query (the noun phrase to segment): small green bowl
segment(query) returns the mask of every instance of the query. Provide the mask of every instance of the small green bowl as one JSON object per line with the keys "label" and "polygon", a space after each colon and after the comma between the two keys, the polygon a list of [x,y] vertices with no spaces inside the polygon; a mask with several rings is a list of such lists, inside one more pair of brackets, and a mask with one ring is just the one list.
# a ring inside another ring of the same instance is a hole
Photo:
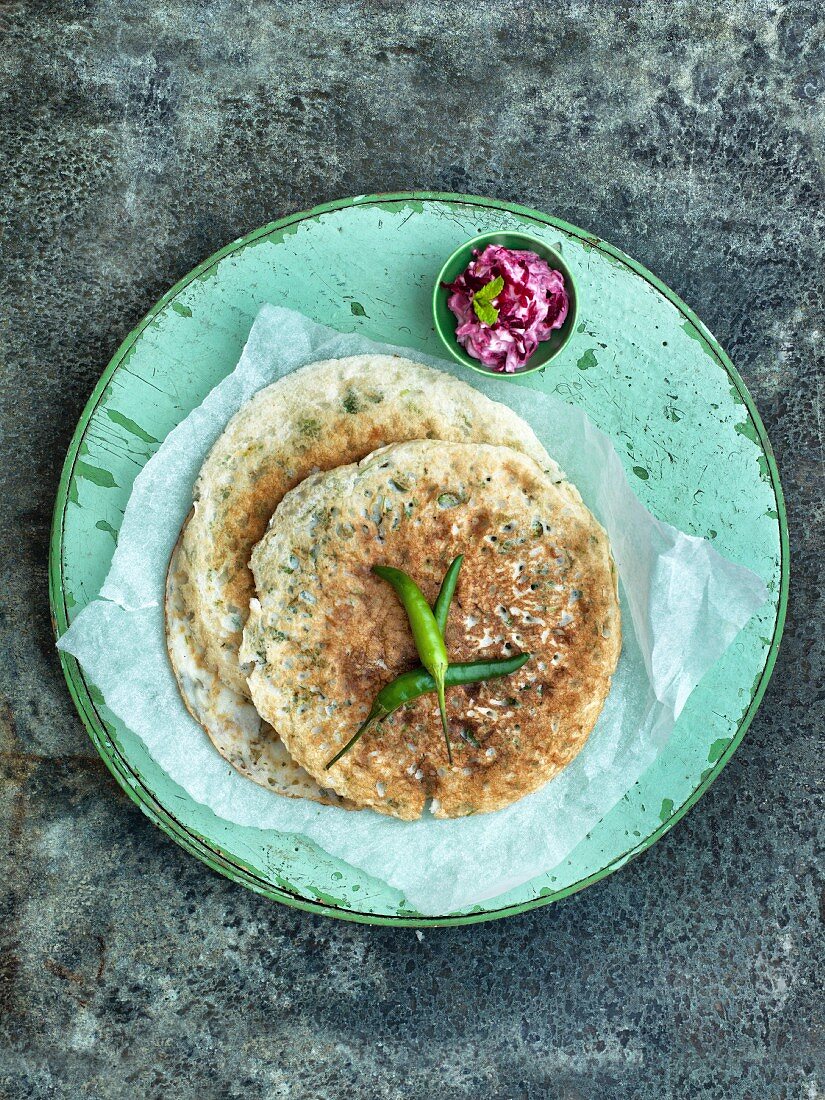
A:
{"label": "small green bowl", "polygon": [[[577,297],[575,285],[571,272],[559,253],[541,241],[527,234],[511,232],[482,234],[466,242],[451,255],[443,266],[435,283],[432,302],[434,325],[446,349],[460,363],[483,374],[506,378],[527,375],[547,365],[565,346],[574,330],[577,316]],[[528,250],[534,252],[562,274],[569,299],[569,309],[563,325],[546,340],[541,342],[524,367],[511,374],[492,370],[468,354],[457,340],[455,334],[458,321],[447,305],[448,293],[442,284],[452,282],[469,266],[474,248],[481,250],[490,243],[511,249]]]}

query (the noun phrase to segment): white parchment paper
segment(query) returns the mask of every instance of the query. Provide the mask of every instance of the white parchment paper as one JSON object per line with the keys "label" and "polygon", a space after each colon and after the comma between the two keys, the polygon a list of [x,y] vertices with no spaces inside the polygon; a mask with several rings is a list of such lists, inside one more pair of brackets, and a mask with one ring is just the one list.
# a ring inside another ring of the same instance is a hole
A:
{"label": "white parchment paper", "polygon": [[[580,410],[556,398],[481,376],[471,379],[466,369],[399,347],[383,346],[356,334],[340,334],[287,309],[265,306],[256,318],[237,368],[171,433],[138,476],[125,513],[112,565],[100,596],[81,612],[57,644],[77,658],[112,712],[143,740],[154,759],[190,796],[229,822],[308,837],[324,850],[401,890],[408,903],[424,914],[444,914],[496,896],[557,865],[634,784],[662,748],[691,691],[769,594],[754,572],[723,559],[710,544],[656,520],[635,497],[612,443]],[[500,812],[452,821],[402,822],[367,811],[352,812],[281,797],[240,776],[222,759],[182,704],[165,650],[163,600],[166,566],[192,499],[192,487],[206,454],[233,413],[260,388],[308,362],[370,352],[397,353],[455,374],[497,400],[505,402],[528,421],[609,532],[621,582],[623,650],[608,701],[587,745],[573,763],[541,790]]]}

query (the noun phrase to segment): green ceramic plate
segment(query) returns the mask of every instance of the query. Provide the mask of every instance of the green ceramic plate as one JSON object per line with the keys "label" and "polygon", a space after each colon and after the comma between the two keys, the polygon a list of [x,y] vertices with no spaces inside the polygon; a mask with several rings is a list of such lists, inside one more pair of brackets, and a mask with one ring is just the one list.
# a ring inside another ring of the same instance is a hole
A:
{"label": "green ceramic plate", "polygon": [[560,865],[499,899],[456,913],[420,918],[395,891],[331,858],[303,838],[229,825],[193,801],[158,768],[137,737],[115,720],[71,656],[60,656],[72,696],[95,745],[120,784],[156,824],[205,863],[238,882],[289,905],[357,921],[408,925],[461,924],[509,915],[564,897],[622,866],[670,828],[708,787],[735,750],[759,704],[775,660],[784,619],[788,579],[787,525],[777,471],[761,421],[741,380],[715,340],[681,301],[640,265],[590,234],[535,211],[493,200],[446,194],[406,193],[345,199],[282,219],[217,252],[172,289],[122,343],[92,394],[69,448],[56,503],[50,555],[50,594],[58,634],[98,592],[106,575],[133,479],[166,435],[235,365],[257,310],[265,302],[288,305],[321,322],[436,355],[444,353],[432,326],[430,299],[433,280],[444,261],[464,240],[486,231],[520,231],[535,235],[562,253],[580,288],[580,310],[575,334],[547,368],[512,384],[554,392],[581,407],[613,439],[643,502],[659,517],[690,533],[712,539],[720,552],[761,574],[772,597],[693,693],[664,752],[634,788]]}

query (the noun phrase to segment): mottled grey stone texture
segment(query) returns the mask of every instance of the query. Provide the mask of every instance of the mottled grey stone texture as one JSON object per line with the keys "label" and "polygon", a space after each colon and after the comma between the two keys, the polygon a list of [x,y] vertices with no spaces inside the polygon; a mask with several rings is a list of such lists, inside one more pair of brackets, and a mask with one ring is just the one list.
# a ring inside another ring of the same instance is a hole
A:
{"label": "mottled grey stone texture", "polygon": [[[813,1098],[823,1089],[820,892],[822,792],[822,463],[816,330],[822,330],[822,49],[820,3],[518,0],[350,4],[240,0],[1,0],[2,211],[0,430],[0,738],[3,812],[0,1007],[0,1096],[19,1097],[169,1098],[289,1097],[295,1100],[469,1098]],[[276,216],[347,194],[413,188],[463,191],[520,200],[590,229],[639,258],[687,300],[727,347],[751,389],[773,440],[790,512],[793,581],[789,621],[777,670],[761,711],[732,763],[688,818],[628,868],[561,904],[498,924],[442,931],[371,929],[303,915],[254,896],[211,873],[156,831],[118,789],[90,745],[69,700],[53,649],[46,592],[47,537],[60,464],[82,406],[115,347],[163,291],[216,248]]]}

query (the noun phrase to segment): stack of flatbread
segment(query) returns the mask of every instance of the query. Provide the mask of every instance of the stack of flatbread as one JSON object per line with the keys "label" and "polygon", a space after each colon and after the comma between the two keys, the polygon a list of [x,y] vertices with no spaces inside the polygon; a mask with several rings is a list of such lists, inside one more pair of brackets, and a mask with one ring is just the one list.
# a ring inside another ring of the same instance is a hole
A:
{"label": "stack of flatbread", "polygon": [[[606,534],[523,419],[451,376],[395,356],[361,356],[312,364],[263,389],[234,416],[206,459],[195,486],[193,508],[179,538],[167,573],[166,616],[169,654],[186,705],[222,755],[243,775],[283,795],[373,810],[410,820],[428,810],[440,818],[497,810],[541,786],[569,763],[585,743],[603,706],[622,645],[616,575]],[[404,610],[390,587],[371,572],[373,564],[393,565],[411,574],[432,603],[449,564],[459,553],[465,556],[444,637],[452,661],[495,659],[528,652],[531,659],[511,677],[448,689],[446,705],[454,760],[448,763],[435,695],[422,696],[367,732],[332,768],[325,766],[361,725],[379,689],[420,663]]]}

